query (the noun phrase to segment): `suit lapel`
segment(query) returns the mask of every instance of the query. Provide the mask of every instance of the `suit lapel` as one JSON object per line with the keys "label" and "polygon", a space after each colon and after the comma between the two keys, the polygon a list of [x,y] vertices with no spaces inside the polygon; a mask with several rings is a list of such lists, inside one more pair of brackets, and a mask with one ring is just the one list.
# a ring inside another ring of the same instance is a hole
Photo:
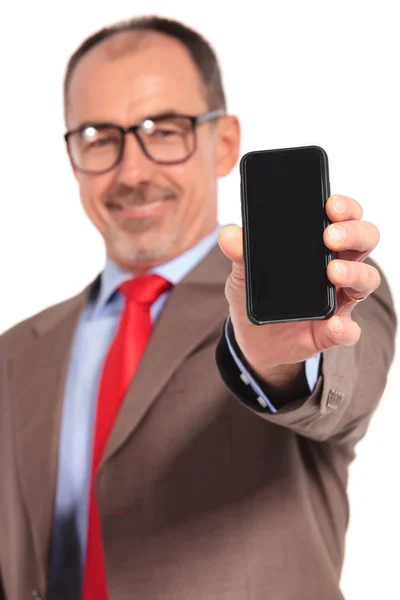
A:
{"label": "suit lapel", "polygon": [[194,349],[222,322],[228,311],[228,307],[224,292],[224,287],[231,265],[217,246],[172,292],[151,337],[138,370],[128,391],[115,423],[104,454],[102,464],[106,462],[135,430],[175,371],[190,352]]}
{"label": "suit lapel", "polygon": [[[78,296],[39,315],[33,322],[32,343],[28,343],[26,351],[9,359],[9,392],[12,399],[16,436],[16,453],[22,489],[32,529],[35,551],[42,578],[46,582],[56,490],[60,431],[63,402],[71,348],[78,320],[91,292],[98,284],[98,279]],[[217,246],[172,292],[155,328],[136,375],[129,389],[117,419],[104,454],[103,463],[109,459],[135,430],[172,375],[188,354],[200,344],[223,320],[228,310],[224,292],[224,285],[230,270],[230,263]]]}
{"label": "suit lapel", "polygon": [[35,320],[32,330],[32,343],[28,344],[25,352],[9,359],[9,390],[12,404],[16,435],[15,442],[22,491],[31,523],[36,556],[43,581],[45,581],[48,565],[48,552],[51,533],[57,476],[59,437],[64,390],[69,361],[69,355],[78,318],[87,299],[87,289],[82,294],[44,313]]}

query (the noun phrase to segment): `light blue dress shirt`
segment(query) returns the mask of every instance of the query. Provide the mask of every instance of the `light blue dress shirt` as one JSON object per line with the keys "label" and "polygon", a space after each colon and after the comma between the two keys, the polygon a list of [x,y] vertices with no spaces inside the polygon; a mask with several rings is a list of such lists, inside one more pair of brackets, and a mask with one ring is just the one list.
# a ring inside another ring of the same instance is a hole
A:
{"label": "light blue dress shirt", "polygon": [[[49,600],[80,600],[82,579],[86,551],[89,492],[93,436],[93,428],[100,375],[108,348],[114,336],[124,304],[123,296],[118,292],[118,287],[133,276],[107,259],[102,275],[98,297],[91,300],[83,311],[75,334],[66,386],[62,417],[52,550],[48,596]],[[176,285],[206,256],[217,243],[218,228],[198,244],[171,261],[151,270]],[[257,394],[261,405],[269,407],[272,412],[276,410],[236,355],[231,343],[228,338],[229,348],[242,375]],[[306,362],[306,372],[310,389],[314,389],[318,377],[319,357],[314,357]],[[152,322],[156,321],[170,292],[166,292],[153,303],[151,310]]]}

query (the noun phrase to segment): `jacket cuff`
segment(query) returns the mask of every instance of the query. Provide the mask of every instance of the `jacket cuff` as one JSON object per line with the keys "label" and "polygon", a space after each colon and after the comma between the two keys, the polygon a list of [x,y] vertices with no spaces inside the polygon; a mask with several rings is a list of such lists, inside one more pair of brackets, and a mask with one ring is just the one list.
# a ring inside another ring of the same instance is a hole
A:
{"label": "jacket cuff", "polygon": [[[216,360],[222,379],[232,393],[252,409],[258,412],[265,412],[273,414],[277,412],[282,408],[294,403],[298,399],[291,397],[275,397],[269,388],[265,381],[263,381],[246,360],[236,340],[230,316],[225,321],[223,332],[216,351]],[[307,379],[309,387],[313,386],[309,391],[310,395],[315,387],[318,376],[321,371],[322,355],[315,357],[319,364],[311,376],[307,371]]]}

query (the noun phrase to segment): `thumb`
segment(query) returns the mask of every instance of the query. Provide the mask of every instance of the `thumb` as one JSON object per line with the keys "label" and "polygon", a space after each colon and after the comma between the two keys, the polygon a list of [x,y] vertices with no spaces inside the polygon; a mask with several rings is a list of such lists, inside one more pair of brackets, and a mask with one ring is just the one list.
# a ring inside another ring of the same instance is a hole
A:
{"label": "thumb", "polygon": [[228,225],[221,229],[218,236],[218,242],[222,251],[233,264],[233,275],[240,279],[244,279],[244,269],[243,246],[243,241],[242,228],[236,225]]}
{"label": "thumb", "polygon": [[361,332],[360,326],[350,318],[337,315],[336,315],[325,321],[316,321],[313,323],[314,327],[314,331],[313,336],[315,344],[319,352],[324,351],[332,347],[339,346],[349,346],[358,342]]}

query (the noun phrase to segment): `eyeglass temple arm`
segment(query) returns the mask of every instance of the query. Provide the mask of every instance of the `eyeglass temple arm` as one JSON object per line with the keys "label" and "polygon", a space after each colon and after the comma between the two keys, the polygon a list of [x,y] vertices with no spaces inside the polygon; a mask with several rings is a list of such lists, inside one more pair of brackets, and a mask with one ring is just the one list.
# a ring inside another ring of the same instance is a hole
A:
{"label": "eyeglass temple arm", "polygon": [[225,110],[223,109],[217,109],[212,111],[211,111],[197,117],[197,123],[203,123],[214,119],[225,114]]}

